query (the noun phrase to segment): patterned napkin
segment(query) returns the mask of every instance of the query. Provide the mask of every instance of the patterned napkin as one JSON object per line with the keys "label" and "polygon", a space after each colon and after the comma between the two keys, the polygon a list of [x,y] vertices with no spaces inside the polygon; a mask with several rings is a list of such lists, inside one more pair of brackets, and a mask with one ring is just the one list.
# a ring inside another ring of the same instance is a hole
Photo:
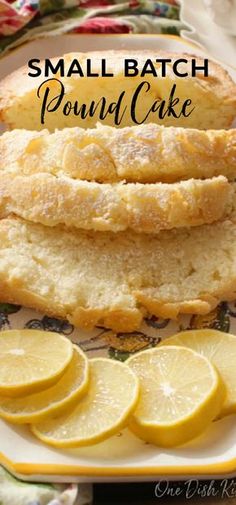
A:
{"label": "patterned napkin", "polygon": [[0,54],[24,42],[38,37],[56,35],[64,33],[167,33],[179,35],[180,31],[184,26],[179,17],[180,8],[176,0],[166,0],[160,1],[148,0],[31,0],[0,0]]}
{"label": "patterned napkin", "polygon": [[78,485],[74,484],[63,485],[59,484],[44,484],[23,482],[17,479],[7,472],[7,471],[0,467],[0,501],[1,505],[90,505],[92,500],[92,487],[88,484],[82,484]]}

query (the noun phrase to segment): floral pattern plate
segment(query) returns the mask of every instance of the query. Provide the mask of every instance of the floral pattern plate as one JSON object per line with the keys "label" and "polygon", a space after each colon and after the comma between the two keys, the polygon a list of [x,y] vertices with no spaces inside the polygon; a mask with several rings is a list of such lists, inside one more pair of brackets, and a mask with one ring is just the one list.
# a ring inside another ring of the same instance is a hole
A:
{"label": "floral pattern plate", "polygon": [[[155,480],[164,475],[166,479],[183,479],[192,475],[204,478],[236,474],[236,416],[231,416],[214,423],[201,437],[178,449],[164,450],[143,442],[126,430],[108,440],[93,447],[67,450],[59,450],[51,448],[36,440],[28,428],[14,426],[2,420],[0,422],[0,463],[17,476],[26,480],[48,482],[94,482]],[[78,345],[91,357],[97,355],[124,361],[132,353],[155,346],[163,339],[180,330],[206,327],[236,334],[236,303],[221,303],[218,308],[206,316],[196,316],[182,317],[176,322],[151,317],[146,319],[140,330],[129,334],[113,332],[102,327],[97,328],[91,333],[75,329],[68,322],[55,319],[18,306],[7,304],[0,304],[0,330],[15,328],[33,328],[48,331],[57,331],[65,335]],[[138,49],[161,49],[180,52],[201,53],[199,49],[173,36],[101,36],[78,36],[66,35],[32,42],[14,51],[0,61],[0,78],[26,62],[30,56],[42,58],[57,55],[68,51],[115,48]]]}

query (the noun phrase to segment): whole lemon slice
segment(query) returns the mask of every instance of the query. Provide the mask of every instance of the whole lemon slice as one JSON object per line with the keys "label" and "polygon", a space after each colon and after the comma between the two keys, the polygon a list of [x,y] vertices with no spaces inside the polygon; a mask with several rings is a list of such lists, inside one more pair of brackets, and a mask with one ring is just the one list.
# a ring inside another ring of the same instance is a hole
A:
{"label": "whole lemon slice", "polygon": [[0,332],[0,393],[9,396],[19,396],[26,394],[48,387],[55,382],[60,377],[72,358],[73,350],[72,343],[65,337],[57,333],[33,330],[9,330]]}
{"label": "whole lemon slice", "polygon": [[236,336],[212,329],[201,329],[197,330],[192,330],[181,332],[169,338],[163,342],[163,345],[174,345],[187,347],[192,349],[209,359],[216,367],[226,387],[226,397],[220,414],[221,416],[236,412]]}
{"label": "whole lemon slice", "polygon": [[219,413],[224,399],[224,387],[214,366],[204,357],[189,349],[171,346],[155,348],[141,352],[128,359],[127,363],[139,377],[141,390],[140,397],[136,410],[131,420],[130,427],[133,432],[141,438],[147,441],[161,446],[170,447],[185,443],[202,432]]}
{"label": "whole lemon slice", "polygon": [[57,447],[72,447],[90,445],[100,442],[117,432],[126,425],[137,403],[139,392],[139,382],[137,377],[129,367],[120,362],[104,358],[95,358],[90,361],[90,382],[87,395],[79,401],[75,409],[61,416],[53,416],[31,427],[37,437],[47,443]]}
{"label": "whole lemon slice", "polygon": [[74,346],[73,357],[66,370],[56,384],[40,392],[16,398],[7,397],[0,395],[0,417],[4,418],[9,421],[15,423],[30,423],[37,422],[43,418],[53,413],[61,411],[71,406],[86,393],[89,383],[89,364],[86,355],[76,346]]}

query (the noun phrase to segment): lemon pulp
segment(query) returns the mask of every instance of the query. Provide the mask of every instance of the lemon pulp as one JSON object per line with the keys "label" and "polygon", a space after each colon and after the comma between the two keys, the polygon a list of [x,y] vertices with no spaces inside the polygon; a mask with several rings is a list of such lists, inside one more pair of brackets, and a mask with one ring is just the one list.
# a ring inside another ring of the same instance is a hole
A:
{"label": "lemon pulp", "polygon": [[184,443],[201,433],[218,414],[222,406],[224,398],[224,387],[214,366],[204,357],[189,349],[174,346],[166,347],[162,346],[141,352],[128,359],[127,363],[137,375],[140,381],[140,399],[130,422],[131,429],[137,435],[147,441],[163,446],[176,446]]}

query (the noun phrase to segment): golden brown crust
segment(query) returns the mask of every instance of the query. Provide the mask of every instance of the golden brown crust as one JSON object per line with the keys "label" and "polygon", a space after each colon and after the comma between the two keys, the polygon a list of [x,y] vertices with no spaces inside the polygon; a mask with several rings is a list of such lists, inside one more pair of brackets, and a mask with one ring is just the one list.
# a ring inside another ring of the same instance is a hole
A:
{"label": "golden brown crust", "polygon": [[69,232],[59,228],[48,228],[18,219],[9,218],[0,221],[0,300],[25,305],[59,317],[66,318],[78,327],[90,328],[99,324],[117,331],[131,331],[138,328],[142,319],[148,312],[157,316],[175,318],[180,313],[206,314],[222,300],[233,300],[236,295],[236,224],[232,220],[187,230],[163,232],[156,236],[121,232],[116,234],[108,233]]}
{"label": "golden brown crust", "polygon": [[223,176],[211,179],[203,180],[190,180],[172,184],[101,184],[83,181],[76,181],[66,177],[56,177],[50,174],[44,173],[27,176],[20,176],[3,172],[0,179],[0,219],[13,214],[24,219],[48,226],[63,224],[70,228],[79,228],[87,230],[110,231],[116,232],[131,229],[137,232],[152,233],[158,233],[162,230],[190,226],[195,226],[216,221],[230,214],[233,208],[234,189]]}
{"label": "golden brown crust", "polygon": [[[173,117],[161,120],[156,117],[157,121],[164,124],[176,126],[180,125],[198,128],[224,128],[230,126],[236,114],[236,99],[235,84],[227,72],[219,65],[210,60],[209,67],[209,77],[204,77],[201,72],[195,77],[176,78],[170,69],[171,83],[178,82],[179,95],[185,98],[192,98],[196,108],[193,114],[187,118],[183,118],[183,122]],[[40,122],[40,104],[36,94],[39,85],[45,80],[45,76],[33,78],[28,76],[28,68],[25,66],[12,73],[4,79],[0,85],[0,117],[9,129],[15,128],[42,129]],[[154,62],[156,58],[169,58],[173,60],[179,58],[185,58],[189,60],[188,70],[190,70],[190,61],[193,57],[197,59],[197,64],[201,66],[204,59],[188,54],[170,53],[162,51],[128,51],[120,50],[114,51],[83,53],[72,53],[63,56],[68,67],[73,58],[77,58],[83,67],[87,58],[92,59],[95,64],[94,70],[98,70],[96,67],[102,58],[106,58],[108,65],[108,70],[112,71],[117,75],[121,74],[121,62],[125,58],[137,58],[141,63],[150,57]],[[60,78],[66,87],[70,83],[77,91],[78,81],[80,86],[77,96],[83,104],[92,96],[99,98],[102,94],[103,89],[102,78],[96,77],[96,88],[100,89],[100,94],[95,93],[93,79],[79,78],[75,76],[69,78]],[[58,127],[81,125],[80,119],[70,116],[66,119],[61,116],[55,116],[55,122],[51,113],[50,118],[46,119],[45,126],[52,130]],[[152,85],[156,87],[155,96],[163,96],[163,91],[159,84],[160,79],[145,76],[145,80],[152,81]],[[117,93],[115,78],[112,78],[110,89],[113,100]],[[95,125],[98,118],[97,117],[85,119],[90,128]],[[132,124],[131,117],[127,117],[122,120],[121,126]],[[122,80],[119,92],[126,88],[127,77]],[[134,85],[144,78],[134,78]],[[109,120],[108,115],[103,124],[114,124],[113,122],[107,123]],[[165,88],[168,81],[168,73],[165,79]],[[68,100],[72,97],[68,91]],[[59,59],[54,57],[53,61]]]}
{"label": "golden brown crust", "polygon": [[143,314],[139,309],[127,309],[124,307],[119,310],[110,308],[108,309],[92,309],[80,307],[71,314],[65,308],[58,305],[48,305],[49,300],[40,297],[34,294],[32,290],[28,291],[24,289],[18,288],[5,284],[0,281],[0,299],[2,303],[19,304],[46,314],[51,317],[67,320],[76,327],[82,328],[86,330],[91,330],[97,325],[103,325],[104,327],[113,329],[116,331],[131,332],[135,329],[139,328],[142,322]]}
{"label": "golden brown crust", "polygon": [[158,182],[173,182],[194,178],[207,178],[222,175],[233,181],[236,177],[236,129],[226,130],[210,130],[206,131],[184,128],[164,127],[152,124],[117,129],[107,126],[98,125],[95,129],[68,128],[51,134],[46,130],[40,132],[23,130],[15,130],[11,132],[7,132],[0,137],[0,170],[17,174],[28,175],[41,172],[67,176],[72,178],[102,182],[117,182],[125,180],[129,182],[151,183]]}

